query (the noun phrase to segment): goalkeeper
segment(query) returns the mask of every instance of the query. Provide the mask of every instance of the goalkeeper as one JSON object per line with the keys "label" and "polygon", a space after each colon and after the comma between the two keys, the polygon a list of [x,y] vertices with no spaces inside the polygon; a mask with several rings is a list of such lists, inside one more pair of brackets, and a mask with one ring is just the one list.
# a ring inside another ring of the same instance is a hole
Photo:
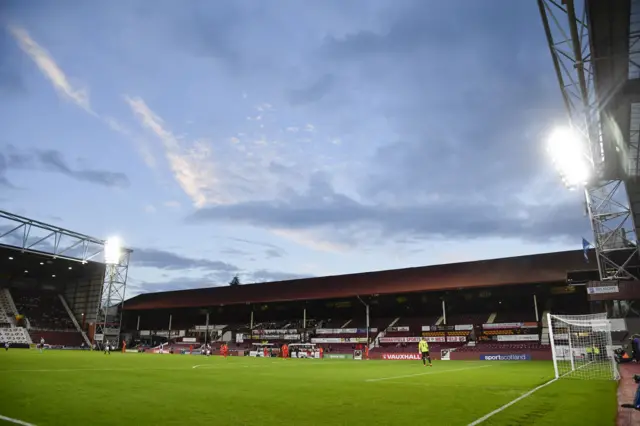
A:
{"label": "goalkeeper", "polygon": [[419,354],[420,354],[422,358],[423,364],[426,368],[427,364],[425,363],[428,361],[429,368],[430,367],[432,367],[431,359],[430,357],[429,350],[429,346],[424,337],[420,340],[419,345]]}

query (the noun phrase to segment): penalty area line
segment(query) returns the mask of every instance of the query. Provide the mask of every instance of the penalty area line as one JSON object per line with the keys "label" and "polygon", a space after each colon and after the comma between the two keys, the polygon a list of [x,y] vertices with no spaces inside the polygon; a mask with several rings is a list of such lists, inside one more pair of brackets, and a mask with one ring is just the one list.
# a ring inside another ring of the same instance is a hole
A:
{"label": "penalty area line", "polygon": [[559,379],[555,378],[527,392],[515,399],[491,412],[467,425],[470,426],[475,426],[480,424],[487,420],[493,416],[500,413],[518,402],[530,396],[539,390],[544,388],[557,381]]}
{"label": "penalty area line", "polygon": [[9,417],[1,415],[0,416],[0,420],[2,421],[23,426],[35,426],[34,424],[23,421]]}
{"label": "penalty area line", "polygon": [[441,374],[462,371],[485,368],[491,367],[491,365],[482,365],[484,366],[466,367],[467,368],[454,369],[440,370],[434,371],[432,370],[427,372],[408,375],[395,376],[382,378],[370,379],[365,380],[365,382],[377,382],[389,380],[422,376],[427,375]]}

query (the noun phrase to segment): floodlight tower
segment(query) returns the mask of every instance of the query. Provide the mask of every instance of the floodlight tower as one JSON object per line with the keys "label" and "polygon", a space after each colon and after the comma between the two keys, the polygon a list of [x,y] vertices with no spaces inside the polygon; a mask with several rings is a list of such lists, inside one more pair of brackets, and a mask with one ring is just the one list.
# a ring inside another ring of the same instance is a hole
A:
{"label": "floodlight tower", "polygon": [[104,259],[106,266],[101,295],[100,302],[96,316],[96,326],[94,338],[96,342],[110,341],[118,344],[120,336],[122,312],[122,308],[125,298],[126,283],[127,279],[130,250],[123,250],[119,238],[110,238],[105,242],[104,249]]}
{"label": "floodlight tower", "polygon": [[620,156],[611,138],[609,122],[600,123],[602,106],[608,99],[598,99],[594,83],[595,59],[591,55],[591,44],[586,3],[578,1],[581,8],[577,9],[575,0],[537,0],[552,60],[568,116],[568,128],[554,134],[549,141],[550,151],[567,187],[584,189],[587,212],[593,233],[593,242],[601,281],[638,280],[635,274],[628,269],[638,256],[638,243],[624,181],[625,175]]}

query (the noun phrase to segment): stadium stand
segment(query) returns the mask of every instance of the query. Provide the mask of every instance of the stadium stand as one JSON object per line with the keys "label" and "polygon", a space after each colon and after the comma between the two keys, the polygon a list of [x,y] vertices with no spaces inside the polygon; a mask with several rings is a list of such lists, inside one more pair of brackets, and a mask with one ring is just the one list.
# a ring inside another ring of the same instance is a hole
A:
{"label": "stadium stand", "polygon": [[[209,318],[209,324],[227,324],[221,328],[210,325],[206,341],[211,343],[215,351],[222,342],[228,343],[232,351],[248,349],[255,343],[267,342],[276,346],[286,343],[309,341],[323,348],[327,354],[350,354],[356,349],[369,347],[371,357],[382,357],[386,354],[415,354],[418,340],[425,337],[436,357],[446,348],[464,359],[476,359],[483,354],[495,352],[545,354],[535,359],[549,358],[548,336],[541,332],[542,314],[558,306],[574,314],[587,313],[590,309],[586,294],[567,290],[566,271],[570,264],[579,267],[584,260],[582,252],[565,253],[432,267],[246,285],[140,295],[125,303],[124,321],[127,332],[135,339],[142,339],[152,346],[166,335],[169,317],[173,318],[173,330],[177,325],[185,336],[196,337],[198,345],[205,341],[204,312]],[[186,346],[174,338],[170,344],[176,349]],[[562,265],[554,266],[559,258],[564,259]],[[206,308],[212,302],[215,307]]]}
{"label": "stadium stand", "polygon": [[28,318],[33,328],[44,330],[75,330],[75,327],[59,298],[58,294],[52,291],[42,290],[35,290],[20,288],[13,288],[11,293],[19,313],[24,315]]}
{"label": "stadium stand", "polygon": [[30,326],[29,334],[32,340],[37,342],[43,337],[47,344],[68,347],[79,347],[83,342],[83,337],[77,330],[56,292],[49,290],[41,290],[22,288],[13,288],[8,292],[16,305],[17,313],[24,315],[28,319]]}

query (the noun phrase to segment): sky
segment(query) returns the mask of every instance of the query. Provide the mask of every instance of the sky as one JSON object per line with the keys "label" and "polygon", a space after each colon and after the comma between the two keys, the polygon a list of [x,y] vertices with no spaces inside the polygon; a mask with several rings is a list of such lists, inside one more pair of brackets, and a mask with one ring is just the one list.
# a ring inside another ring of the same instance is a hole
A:
{"label": "sky", "polygon": [[320,2],[297,0],[215,0],[180,2],[161,0],[22,2],[11,0],[0,3],[0,208],[100,238],[117,235],[132,249],[128,293],[226,285],[235,274],[244,283],[418,266],[576,249],[590,232],[580,194],[564,189],[544,150],[544,141],[553,127],[567,120],[535,1],[328,0]]}

